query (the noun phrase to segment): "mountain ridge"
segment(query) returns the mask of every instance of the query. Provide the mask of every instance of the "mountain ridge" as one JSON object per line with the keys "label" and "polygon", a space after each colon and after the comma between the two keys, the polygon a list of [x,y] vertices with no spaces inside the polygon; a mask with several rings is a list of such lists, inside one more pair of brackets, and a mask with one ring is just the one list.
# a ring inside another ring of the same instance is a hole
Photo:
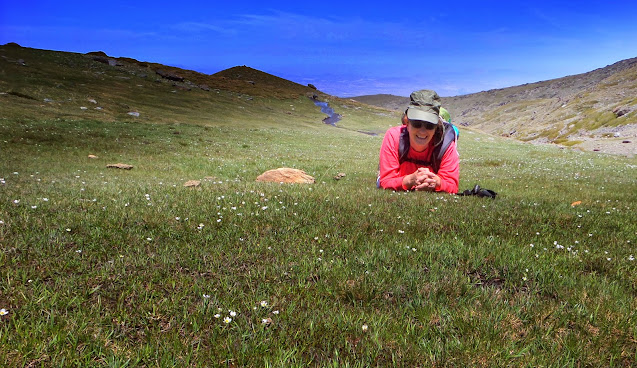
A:
{"label": "mountain ridge", "polygon": [[[89,96],[99,90],[110,105],[99,111],[103,119],[121,119],[126,112],[135,113],[136,105],[155,106],[170,93],[181,91],[201,91],[205,93],[224,91],[246,99],[254,97],[282,99],[294,99],[304,96],[339,102],[344,109],[356,109],[366,105],[378,109],[378,114],[389,116],[398,113],[407,106],[410,98],[390,95],[373,95],[343,98],[328,95],[309,85],[305,86],[243,65],[210,74],[124,57],[111,57],[100,50],[84,54],[28,48],[14,43],[0,45],[0,94],[21,98],[25,105],[9,112],[17,117],[40,113],[32,108],[39,105],[35,101],[47,101],[48,107],[62,104],[62,100],[77,100],[79,95]],[[637,58],[631,58],[585,73],[549,80],[458,96],[442,98],[443,105],[449,110],[456,125],[470,127],[492,134],[535,143],[553,143],[585,150],[594,150],[631,156],[637,154]],[[203,102],[197,104],[192,98],[184,105],[179,105],[178,99],[174,99],[174,105],[161,106],[166,110],[166,116],[175,115],[187,106],[199,107]],[[147,96],[131,90],[132,80],[141,88],[150,88]],[[50,101],[55,89],[60,96],[56,101]],[[161,113],[152,118],[165,119]],[[58,116],[70,113],[57,111]]]}
{"label": "mountain ridge", "polygon": [[[441,98],[444,107],[450,111],[454,124],[473,127],[488,133],[536,143],[554,143],[589,150],[595,150],[618,154],[633,155],[637,154],[635,143],[637,139],[637,58],[630,58],[589,72],[559,78],[458,96]],[[400,111],[408,106],[409,98],[389,95],[350,97],[364,103],[369,103],[392,110]]]}

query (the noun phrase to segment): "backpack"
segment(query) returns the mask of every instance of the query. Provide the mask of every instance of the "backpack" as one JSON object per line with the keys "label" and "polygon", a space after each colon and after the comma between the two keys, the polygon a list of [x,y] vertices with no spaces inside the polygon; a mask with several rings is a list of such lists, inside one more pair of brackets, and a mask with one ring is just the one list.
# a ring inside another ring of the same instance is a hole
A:
{"label": "backpack", "polygon": [[457,128],[450,123],[444,121],[443,125],[444,126],[442,143],[435,146],[431,156],[431,161],[425,161],[408,158],[408,156],[410,145],[409,134],[406,127],[402,129],[399,144],[399,163],[401,164],[406,161],[419,165],[432,167],[434,172],[437,173],[440,167],[440,163],[450,144],[458,139]]}

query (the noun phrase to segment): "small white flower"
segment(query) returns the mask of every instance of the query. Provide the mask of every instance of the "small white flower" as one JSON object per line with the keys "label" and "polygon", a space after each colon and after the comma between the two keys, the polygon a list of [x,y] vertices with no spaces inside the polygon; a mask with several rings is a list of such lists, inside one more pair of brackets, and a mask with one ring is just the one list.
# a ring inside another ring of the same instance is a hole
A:
{"label": "small white flower", "polygon": [[406,233],[402,230],[398,230],[398,233],[402,234]]}
{"label": "small white flower", "polygon": [[235,317],[237,314],[235,311],[229,310],[229,313],[231,317]]}
{"label": "small white flower", "polygon": [[37,209],[37,206],[36,205],[32,205],[31,208],[33,209]]}
{"label": "small white flower", "polygon": [[278,315],[279,314],[279,310],[276,310],[272,312],[273,314]]}
{"label": "small white flower", "polygon": [[629,261],[634,261],[635,259],[635,257],[631,254],[628,258]]}
{"label": "small white flower", "polygon": [[218,318],[217,319],[221,317],[221,315],[220,314],[216,314],[215,313],[214,318]]}
{"label": "small white flower", "polygon": [[19,204],[20,202],[21,201],[17,199],[12,202],[15,204]]}
{"label": "small white flower", "polygon": [[367,332],[369,327],[368,326],[367,324],[363,324],[362,326],[362,330],[363,332]]}
{"label": "small white flower", "polygon": [[203,298],[208,299],[210,298],[210,295],[208,294],[203,294],[203,296],[202,294]]}
{"label": "small white flower", "polygon": [[75,253],[79,253],[78,254],[83,252],[81,251],[83,250],[79,249],[75,251],[77,252]]}
{"label": "small white flower", "polygon": [[42,198],[43,201],[47,202],[50,200],[47,198]]}
{"label": "small white flower", "polygon": [[175,217],[175,220],[178,221],[180,220],[180,217]]}
{"label": "small white flower", "polygon": [[267,307],[268,305],[267,301],[264,300],[260,302],[261,307]]}
{"label": "small white flower", "polygon": [[68,232],[71,232],[71,229],[70,228],[66,228],[67,233]]}
{"label": "small white flower", "polygon": [[146,240],[148,241],[152,241],[152,238],[151,237],[147,237]]}
{"label": "small white flower", "polygon": [[523,277],[522,278],[523,281],[527,281],[527,277],[525,276]]}
{"label": "small white flower", "polygon": [[9,313],[5,308],[1,308],[3,309],[0,309],[0,316],[3,316],[8,314]]}
{"label": "small white flower", "polygon": [[229,317],[225,317],[224,319],[224,323],[228,324],[232,322],[232,318]]}

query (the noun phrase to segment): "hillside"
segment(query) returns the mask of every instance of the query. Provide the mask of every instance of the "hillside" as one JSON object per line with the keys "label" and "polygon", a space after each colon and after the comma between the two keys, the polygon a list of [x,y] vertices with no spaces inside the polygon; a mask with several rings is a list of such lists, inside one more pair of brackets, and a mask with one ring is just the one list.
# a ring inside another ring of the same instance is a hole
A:
{"label": "hillside", "polygon": [[[621,61],[606,67],[586,73],[551,80],[459,96],[442,98],[443,104],[451,113],[453,121],[458,125],[470,126],[489,133],[539,143],[556,143],[588,150],[597,150],[610,153],[633,155],[637,153],[637,58]],[[401,110],[409,103],[409,98],[394,96],[379,95],[355,97],[352,99],[395,110]]]}
{"label": "hillside", "polygon": [[155,63],[138,61],[130,58],[113,58],[102,52],[92,52],[85,54],[35,49],[9,43],[0,47],[0,104],[7,104],[3,111],[4,118],[45,117],[77,117],[113,121],[134,117],[141,121],[170,122],[184,118],[184,111],[200,110],[201,119],[221,120],[229,111],[255,98],[280,100],[295,99],[306,95],[323,94],[319,91],[246,67],[238,67],[213,75],[209,75]]}
{"label": "hillside", "polygon": [[365,95],[361,96],[351,97],[351,99],[367,104],[380,107],[391,110],[399,111],[403,111],[406,107],[409,102],[409,98],[407,97],[398,96],[387,94],[380,94],[376,95]]}
{"label": "hillside", "polygon": [[238,66],[210,75],[169,66],[122,57],[116,58],[99,51],[85,54],[28,48],[12,43],[0,46],[0,110],[4,119],[89,119],[103,121],[133,121],[159,123],[232,124],[238,120],[244,123],[247,119],[256,122],[264,119],[280,124],[299,119],[306,124],[321,124],[325,116],[309,97],[329,102],[343,119],[338,128],[371,134],[381,134],[386,128],[386,110],[347,99],[343,99],[328,95],[310,86],[306,86],[245,66]]}

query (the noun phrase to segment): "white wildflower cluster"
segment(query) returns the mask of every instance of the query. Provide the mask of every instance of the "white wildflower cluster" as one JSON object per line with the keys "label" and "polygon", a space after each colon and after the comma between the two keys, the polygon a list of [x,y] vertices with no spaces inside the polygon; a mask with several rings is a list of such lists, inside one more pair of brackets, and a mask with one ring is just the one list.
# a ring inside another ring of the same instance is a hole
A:
{"label": "white wildflower cluster", "polygon": [[[230,324],[233,320],[233,318],[237,316],[238,313],[237,312],[232,310],[228,310],[228,315],[227,315],[223,318],[223,322],[226,324]],[[218,308],[218,313],[214,314],[214,316],[213,317],[217,319],[221,318],[221,316],[220,312],[224,311],[223,310],[222,308]]]}
{"label": "white wildflower cluster", "polygon": [[[257,313],[257,318],[260,318],[261,324],[267,327],[271,325],[275,322],[274,321],[270,315],[277,315],[279,314],[279,310],[273,310],[271,309],[269,303],[265,300],[263,300],[259,302],[258,306],[254,306],[253,308],[256,312],[260,307],[261,310],[265,310],[267,314],[265,316],[261,313],[257,312],[256,315]],[[262,317],[258,317],[259,315]]]}

